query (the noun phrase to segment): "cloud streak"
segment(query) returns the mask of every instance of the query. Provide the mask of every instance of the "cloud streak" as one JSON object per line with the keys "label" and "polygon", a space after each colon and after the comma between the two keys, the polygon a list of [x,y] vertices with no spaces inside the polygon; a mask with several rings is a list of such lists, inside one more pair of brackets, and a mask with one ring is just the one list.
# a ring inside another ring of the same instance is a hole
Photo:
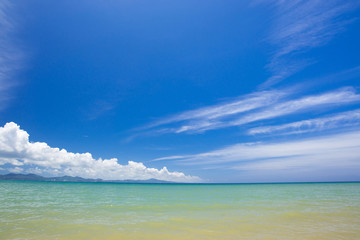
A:
{"label": "cloud streak", "polygon": [[343,105],[360,101],[360,95],[356,93],[353,88],[344,88],[339,90],[318,95],[306,96],[302,98],[294,100],[287,101],[280,104],[275,105],[262,111],[256,112],[240,118],[234,121],[229,124],[231,126],[235,126],[261,120],[275,118],[281,116],[287,115],[304,111],[309,111],[319,107],[330,106]]}
{"label": "cloud streak", "polygon": [[[278,91],[275,90],[271,91],[263,91],[238,97],[237,99],[229,102],[223,103],[188,111],[160,120],[149,125],[144,128],[150,128],[171,123],[186,121],[188,120],[191,121],[205,124],[207,122],[215,121],[223,118],[246,112],[262,107],[269,105],[276,102],[283,97],[290,93],[287,91]],[[183,132],[178,130],[177,130],[179,132]]]}
{"label": "cloud streak", "polygon": [[42,142],[30,142],[28,133],[20,128],[17,124],[11,122],[0,128],[0,166],[5,169],[27,172],[33,172],[54,175],[63,175],[78,176],[88,178],[100,178],[108,180],[121,180],[128,179],[141,180],[154,178],[161,180],[180,182],[198,182],[202,180],[199,177],[186,175],[181,172],[171,172],[165,167],[159,170],[154,168],[149,168],[138,162],[129,161],[127,165],[121,165],[116,158],[108,159],[94,159],[90,153],[74,153],[66,151],[65,149],[53,148]]}
{"label": "cloud streak", "polygon": [[280,125],[259,127],[250,129],[247,133],[251,135],[262,134],[288,134],[286,135],[294,134],[311,132],[320,131],[326,129],[342,128],[348,126],[356,126],[360,125],[360,109],[357,110],[344,112],[327,117],[306,120]]}
{"label": "cloud streak", "polygon": [[[186,132],[191,133],[202,132],[213,129],[222,128],[227,126],[227,121],[235,116],[249,112],[255,109],[262,108],[276,103],[281,99],[289,95],[291,91],[290,90],[282,91],[275,90],[271,91],[262,91],[238,97],[237,99],[227,102],[201,108],[180,113],[160,120],[137,130],[151,129],[158,128],[153,131],[158,134],[171,133],[184,133]],[[180,126],[160,128],[156,127],[162,127],[171,124],[181,124]]]}
{"label": "cloud streak", "polygon": [[14,43],[14,38],[13,36],[16,28],[10,15],[12,8],[12,4],[8,1],[5,0],[0,2],[0,61],[0,111],[6,107],[8,102],[12,97],[8,91],[18,84],[14,77],[16,71],[21,68],[23,59],[23,54],[19,49]]}
{"label": "cloud streak", "polygon": [[256,142],[236,144],[213,151],[192,155],[172,156],[154,159],[158,161],[175,161],[179,164],[209,166],[213,165],[219,168],[228,168],[246,171],[281,170],[307,170],[314,169],[319,171],[330,168],[336,171],[337,168],[345,169],[348,168],[355,168],[360,169],[360,130],[356,131],[298,140],[268,143],[264,142]]}
{"label": "cloud streak", "polygon": [[294,57],[311,49],[325,45],[336,35],[344,30],[345,26],[353,19],[346,19],[343,15],[348,12],[359,6],[359,1],[322,1],[318,0],[310,1],[273,1],[276,10],[276,14],[274,22],[274,28],[268,40],[278,48],[273,54],[267,67],[273,75],[260,87],[267,88],[279,82],[314,62],[316,60],[294,60]]}
{"label": "cloud streak", "polygon": [[315,109],[327,107],[337,107],[360,102],[360,95],[356,93],[354,88],[349,87],[315,95],[310,95],[295,99],[289,99],[291,90],[275,91],[259,92],[245,96],[239,100],[184,112],[162,120],[148,126],[158,133],[200,133],[210,130],[243,125],[254,122],[276,118],[292,114],[296,114],[311,111]]}

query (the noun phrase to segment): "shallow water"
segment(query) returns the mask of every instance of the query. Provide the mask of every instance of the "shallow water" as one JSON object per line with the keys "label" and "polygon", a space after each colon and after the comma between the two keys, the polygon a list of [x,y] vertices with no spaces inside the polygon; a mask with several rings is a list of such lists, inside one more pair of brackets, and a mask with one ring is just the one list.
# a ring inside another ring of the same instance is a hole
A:
{"label": "shallow water", "polygon": [[360,183],[320,183],[298,184],[225,184],[214,185],[150,184],[78,183],[34,182],[16,181],[0,181],[0,239],[170,239],[318,239],[360,239]]}

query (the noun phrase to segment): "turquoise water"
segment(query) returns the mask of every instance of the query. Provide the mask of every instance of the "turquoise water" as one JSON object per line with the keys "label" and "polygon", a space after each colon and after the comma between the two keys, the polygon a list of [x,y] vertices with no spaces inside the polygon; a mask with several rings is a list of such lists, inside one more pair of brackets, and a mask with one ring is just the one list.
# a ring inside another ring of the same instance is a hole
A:
{"label": "turquoise water", "polygon": [[0,239],[360,239],[360,183],[276,184],[183,185],[156,184],[74,183],[8,181],[0,181]]}

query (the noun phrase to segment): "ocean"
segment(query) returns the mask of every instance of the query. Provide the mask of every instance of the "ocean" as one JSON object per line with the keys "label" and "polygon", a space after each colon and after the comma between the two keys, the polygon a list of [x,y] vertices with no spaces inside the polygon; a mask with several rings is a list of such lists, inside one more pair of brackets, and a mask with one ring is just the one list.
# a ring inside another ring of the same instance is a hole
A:
{"label": "ocean", "polygon": [[0,239],[99,239],[103,240],[112,239],[183,239],[263,239],[269,240],[276,239],[312,239],[317,240],[342,239],[351,240],[360,239],[360,183],[306,183],[284,184],[144,184],[88,183],[35,182],[19,181],[0,181]]}

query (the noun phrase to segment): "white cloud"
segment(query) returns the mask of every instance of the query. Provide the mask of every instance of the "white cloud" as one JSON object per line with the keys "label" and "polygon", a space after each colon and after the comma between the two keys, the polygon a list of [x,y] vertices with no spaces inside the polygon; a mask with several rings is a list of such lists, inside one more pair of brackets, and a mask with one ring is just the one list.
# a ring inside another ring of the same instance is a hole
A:
{"label": "white cloud", "polygon": [[9,172],[15,173],[19,173],[23,172],[23,169],[20,167],[16,167],[7,169]]}
{"label": "white cloud", "polygon": [[342,89],[335,91],[317,95],[307,96],[303,97],[299,99],[287,101],[280,104],[277,104],[261,111],[254,113],[249,114],[234,121],[229,124],[234,126],[256,121],[273,118],[290,114],[297,113],[303,111],[307,111],[312,110],[316,108],[327,106],[337,106],[351,103],[360,102],[360,95],[355,93],[355,90],[352,88],[342,88]]}
{"label": "white cloud", "polygon": [[326,129],[340,128],[348,126],[355,126],[360,125],[360,109],[357,110],[344,112],[330,116],[321,118],[318,118],[300,121],[295,122],[281,125],[269,126],[259,127],[250,129],[248,132],[250,135],[261,134],[275,134],[273,133],[291,134],[302,133],[318,131]]}
{"label": "white cloud", "polygon": [[186,175],[181,172],[171,172],[165,167],[159,170],[154,168],[149,168],[138,162],[129,161],[127,165],[123,165],[119,164],[116,158],[108,159],[94,159],[90,153],[77,153],[67,152],[65,149],[53,148],[42,142],[29,142],[29,134],[20,128],[17,124],[11,122],[0,128],[0,165],[11,164],[17,172],[21,170],[26,171],[26,167],[30,168],[29,172],[40,172],[59,175],[63,175],[78,176],[88,178],[100,178],[110,180],[137,179],[141,180],[153,178],[163,180],[181,182],[197,182],[201,180],[200,178],[193,176]]}
{"label": "white cloud", "polygon": [[[319,0],[307,1],[287,1],[278,0],[272,1],[276,10],[276,14],[274,18],[274,27],[269,38],[270,42],[278,48],[274,53],[267,67],[274,74],[261,87],[268,87],[277,83],[287,77],[302,69],[313,62],[315,60],[293,60],[295,56],[313,48],[325,45],[336,35],[344,30],[345,26],[352,20],[341,16],[359,6],[359,1],[323,1]],[[263,1],[263,3],[269,3],[269,1]]]}
{"label": "white cloud", "polygon": [[[167,118],[160,120],[145,127],[146,128],[150,128],[171,123],[186,121],[190,121],[197,122],[199,125],[206,125],[212,121],[223,118],[246,112],[275,103],[276,102],[283,97],[289,94],[289,91],[278,91],[274,90],[272,91],[265,91],[257,92],[239,97],[235,100],[228,102],[205,107],[193,110],[183,112]],[[179,128],[177,131],[182,132]],[[198,123],[203,122],[202,124]]]}
{"label": "white cloud", "polygon": [[360,102],[360,95],[356,93],[354,88],[349,87],[315,95],[306,96],[296,99],[287,99],[292,91],[288,90],[259,92],[244,96],[239,100],[228,103],[220,104],[184,112],[169,118],[161,120],[149,126],[150,128],[161,127],[168,124],[176,125],[156,130],[158,134],[165,133],[195,133],[204,132],[210,130],[243,125],[257,121],[271,119],[287,115],[310,111],[318,108],[331,107],[336,107]]}
{"label": "white cloud", "polygon": [[291,93],[291,90],[275,90],[271,91],[262,91],[242,96],[240,96],[235,100],[218,104],[197,109],[183,112],[170,117],[165,118],[137,130],[149,129],[170,124],[176,124],[183,123],[179,128],[179,126],[162,128],[155,131],[157,134],[170,133],[197,132],[201,132],[213,129],[222,128],[227,126],[227,121],[233,117],[242,114],[277,103],[281,99],[287,96]]}
{"label": "white cloud", "polygon": [[264,142],[242,143],[233,145],[213,151],[193,155],[173,156],[154,159],[159,161],[163,160],[176,161],[180,164],[209,166],[214,165],[220,168],[228,168],[251,171],[304,169],[307,170],[311,169],[320,171],[331,168],[335,171],[346,168],[356,168],[360,170],[360,130],[357,131],[298,140],[269,143]]}
{"label": "white cloud", "polygon": [[12,96],[8,91],[15,86],[17,82],[14,78],[15,72],[21,68],[23,59],[23,54],[19,49],[14,43],[15,41],[13,36],[16,28],[13,23],[13,19],[9,16],[12,9],[12,5],[9,1],[5,0],[0,2],[0,61],[0,110],[6,107],[7,103]]}

